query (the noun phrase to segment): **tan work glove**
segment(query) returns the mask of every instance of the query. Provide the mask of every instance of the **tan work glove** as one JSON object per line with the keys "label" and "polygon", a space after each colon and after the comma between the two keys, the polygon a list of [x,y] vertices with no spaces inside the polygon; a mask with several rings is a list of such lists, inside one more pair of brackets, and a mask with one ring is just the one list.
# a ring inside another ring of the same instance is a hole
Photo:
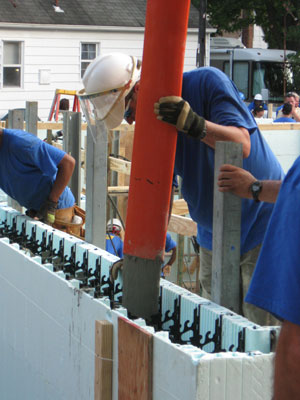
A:
{"label": "tan work glove", "polygon": [[157,119],[172,125],[176,127],[178,131],[182,131],[190,136],[195,138],[202,139],[206,136],[206,126],[205,119],[194,112],[191,108],[188,102],[177,96],[169,96],[167,97],[161,97],[157,103],[154,103],[154,112],[157,116]]}
{"label": "tan work glove", "polygon": [[57,207],[58,203],[47,199],[43,204],[40,209],[37,213],[37,217],[47,223],[52,225],[55,221],[55,214]]}

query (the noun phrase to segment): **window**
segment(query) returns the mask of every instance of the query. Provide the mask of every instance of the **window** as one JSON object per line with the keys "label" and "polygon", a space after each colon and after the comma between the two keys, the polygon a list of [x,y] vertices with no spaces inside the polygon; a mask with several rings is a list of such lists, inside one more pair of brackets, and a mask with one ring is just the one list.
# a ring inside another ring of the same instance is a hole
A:
{"label": "window", "polygon": [[[243,93],[246,99],[248,99],[249,91],[249,64],[248,62],[240,61],[234,61],[233,66],[233,80],[239,90],[239,91]],[[224,66],[224,71],[226,75],[230,76],[230,63],[225,61]]]}
{"label": "window", "polygon": [[3,43],[3,87],[21,87],[22,59],[22,42],[7,42],[9,41]]}
{"label": "window", "polygon": [[97,54],[97,49],[98,47],[96,43],[82,43],[81,46],[81,78],[82,78],[85,72],[85,71],[92,60],[96,58]]}

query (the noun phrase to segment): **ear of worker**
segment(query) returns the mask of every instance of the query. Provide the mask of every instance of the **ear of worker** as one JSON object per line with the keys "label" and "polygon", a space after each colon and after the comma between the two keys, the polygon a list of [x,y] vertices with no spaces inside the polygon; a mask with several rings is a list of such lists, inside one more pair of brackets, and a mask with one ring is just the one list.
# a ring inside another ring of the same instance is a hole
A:
{"label": "ear of worker", "polygon": [[193,111],[188,102],[177,96],[168,96],[166,97],[161,97],[158,102],[154,103],[154,112],[157,116],[157,119],[172,125],[176,127],[177,130],[185,133],[194,138],[203,139],[206,135],[206,126],[205,119]]}

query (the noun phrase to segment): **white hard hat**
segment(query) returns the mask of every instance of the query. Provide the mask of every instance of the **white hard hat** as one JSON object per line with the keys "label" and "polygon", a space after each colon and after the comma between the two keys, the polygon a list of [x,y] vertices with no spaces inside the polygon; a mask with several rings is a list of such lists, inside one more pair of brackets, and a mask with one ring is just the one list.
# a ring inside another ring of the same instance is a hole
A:
{"label": "white hard hat", "polygon": [[263,100],[262,95],[260,94],[256,94],[254,98],[254,100]]}
{"label": "white hard hat", "polygon": [[[108,129],[114,129],[122,122],[125,110],[125,97],[131,90],[135,84],[140,79],[141,69],[140,63],[135,57],[120,53],[112,53],[99,56],[90,63],[84,74],[83,79],[84,89],[78,93],[82,105],[84,100],[89,100],[92,104],[94,108],[94,114],[97,119],[104,121]],[[83,105],[84,112],[88,108]],[[87,120],[89,118],[86,114]]]}
{"label": "white hard hat", "polygon": [[111,231],[114,229],[112,228],[116,228],[120,230],[122,229],[122,225],[119,219],[113,218],[115,219],[110,219],[107,224],[107,228],[110,232]]}

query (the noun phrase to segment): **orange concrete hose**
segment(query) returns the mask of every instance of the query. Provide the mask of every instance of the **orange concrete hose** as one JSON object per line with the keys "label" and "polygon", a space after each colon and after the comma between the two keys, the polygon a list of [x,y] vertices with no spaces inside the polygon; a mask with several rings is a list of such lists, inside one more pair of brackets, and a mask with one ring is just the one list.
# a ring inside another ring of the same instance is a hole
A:
{"label": "orange concrete hose", "polygon": [[142,72],[137,109],[128,205],[124,249],[124,253],[130,255],[152,260],[158,257],[162,258],[165,245],[165,238],[168,221],[169,204],[172,187],[172,181],[177,135],[176,129],[157,120],[153,110],[154,103],[162,96],[173,95],[181,96],[181,91],[187,29],[190,4],[190,0],[148,0],[147,7],[144,48],[142,64]]}

